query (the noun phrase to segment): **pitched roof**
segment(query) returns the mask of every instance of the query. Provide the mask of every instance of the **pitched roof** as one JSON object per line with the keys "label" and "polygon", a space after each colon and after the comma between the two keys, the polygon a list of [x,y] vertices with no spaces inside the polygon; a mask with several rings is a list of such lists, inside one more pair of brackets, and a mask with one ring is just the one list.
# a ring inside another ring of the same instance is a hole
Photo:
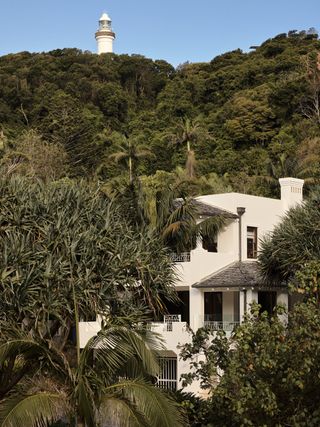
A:
{"label": "pitched roof", "polygon": [[[234,213],[224,209],[220,208],[219,207],[210,205],[195,199],[192,199],[191,204],[197,208],[197,211],[198,215],[203,216],[222,216],[226,218],[233,219],[237,219],[238,215]],[[174,202],[174,207],[177,208],[183,203],[183,199],[176,199]]]}
{"label": "pitched roof", "polygon": [[196,283],[191,286],[197,288],[244,288],[260,286],[266,286],[259,272],[257,262],[246,261],[244,262],[234,262],[219,270],[207,277]]}

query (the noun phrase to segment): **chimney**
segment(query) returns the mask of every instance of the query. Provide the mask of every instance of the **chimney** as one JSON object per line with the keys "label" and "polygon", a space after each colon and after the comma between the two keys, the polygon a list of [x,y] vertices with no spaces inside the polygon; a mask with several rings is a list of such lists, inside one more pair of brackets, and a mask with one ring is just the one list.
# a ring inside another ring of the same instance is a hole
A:
{"label": "chimney", "polygon": [[280,178],[279,181],[281,189],[281,198],[283,210],[286,211],[295,206],[303,201],[303,188],[304,180],[290,177]]}

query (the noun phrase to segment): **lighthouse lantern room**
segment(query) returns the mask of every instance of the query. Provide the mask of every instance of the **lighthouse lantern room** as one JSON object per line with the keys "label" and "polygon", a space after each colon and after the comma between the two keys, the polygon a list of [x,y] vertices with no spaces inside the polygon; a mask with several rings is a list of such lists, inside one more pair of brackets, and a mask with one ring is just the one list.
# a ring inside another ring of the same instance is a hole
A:
{"label": "lighthouse lantern room", "polygon": [[103,13],[100,19],[99,20],[99,28],[97,32],[95,33],[95,37],[97,41],[97,48],[98,54],[107,53],[112,53],[113,51],[113,42],[115,38],[115,34],[112,30],[112,25],[111,27],[112,22],[110,18],[107,13]]}

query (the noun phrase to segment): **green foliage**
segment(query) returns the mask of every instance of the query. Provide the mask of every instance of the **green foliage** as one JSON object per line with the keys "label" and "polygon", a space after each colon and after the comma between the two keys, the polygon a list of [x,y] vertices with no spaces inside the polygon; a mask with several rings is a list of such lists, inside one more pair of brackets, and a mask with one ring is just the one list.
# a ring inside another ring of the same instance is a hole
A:
{"label": "green foliage", "polygon": [[[35,183],[17,177],[2,179],[0,185],[0,275],[1,299],[0,320],[22,324],[30,330],[36,328],[43,334],[54,334],[62,325],[67,336],[74,317],[73,298],[72,294],[74,286],[79,309],[80,317],[89,318],[98,313],[130,313],[144,304],[154,311],[160,310],[158,301],[162,294],[174,294],[173,282],[175,277],[170,261],[162,244],[155,236],[151,238],[130,226],[126,221],[124,213],[101,192],[98,187],[80,182],[75,183],[63,181],[47,184]],[[153,259],[157,259],[156,266]]]}
{"label": "green foliage", "polygon": [[62,145],[54,143],[50,144],[43,140],[39,134],[32,130],[21,133],[23,134],[9,147],[7,143],[3,151],[3,156],[0,162],[0,170],[5,175],[17,174],[30,177],[44,181],[55,180],[66,176],[68,169],[67,154]]}
{"label": "green foliage", "polygon": [[[109,136],[115,132],[126,134],[147,146],[153,157],[141,158],[137,173],[148,175],[154,174],[159,170],[170,172],[186,164],[185,145],[189,145],[187,164],[190,176],[216,174],[226,180],[226,184],[234,190],[269,196],[277,196],[277,188],[267,179],[257,179],[257,177],[274,178],[290,173],[308,180],[310,187],[320,179],[318,168],[314,166],[320,159],[316,144],[304,142],[320,137],[318,103],[320,90],[319,43],[315,34],[294,31],[268,40],[248,54],[238,50],[218,56],[208,63],[184,64],[175,69],[163,60],[152,61],[140,55],[95,55],[75,49],[59,49],[48,53],[34,54],[26,52],[0,57],[0,114],[1,148],[4,139],[16,139],[25,129],[36,129],[48,143],[60,143],[68,155],[69,175],[74,176],[98,176],[103,179],[115,178],[119,173],[110,155],[118,151]],[[168,134],[178,136],[177,141],[184,142],[183,146],[174,146],[168,142]],[[305,154],[310,148],[312,156]],[[300,147],[304,155],[300,156]]]}
{"label": "green foliage", "polygon": [[182,425],[182,417],[175,402],[152,385],[150,380],[158,371],[155,351],[160,348],[158,341],[149,331],[139,328],[132,329],[106,322],[101,332],[90,340],[82,351],[77,364],[69,356],[41,339],[36,340],[29,337],[14,339],[0,345],[0,366],[13,359],[23,359],[29,368],[28,372],[1,402],[0,409],[0,427],[24,426],[28,427],[49,425],[54,421],[67,421],[72,425],[93,427],[99,425],[106,418],[114,425],[125,426],[129,425],[140,426],[174,427]]}
{"label": "green foliage", "polygon": [[300,294],[304,295],[306,299],[311,301],[319,305],[320,303],[320,264],[319,260],[314,260],[304,264],[302,268],[296,272],[292,281],[290,285],[293,292],[297,292]]}
{"label": "green foliage", "polygon": [[179,403],[185,412],[188,418],[189,425],[193,427],[212,427],[216,424],[210,422],[208,418],[208,414],[210,409],[210,400],[205,400],[191,393],[184,392],[183,390],[179,390],[173,393],[174,399]]}
{"label": "green foliage", "polygon": [[[229,341],[222,334],[212,337],[204,331],[199,331],[192,344],[184,347],[182,355],[185,359],[190,359],[192,365],[204,386],[209,386],[210,394],[209,400],[201,407],[206,413],[207,426],[252,426],[256,427],[277,426],[317,426],[320,421],[318,389],[320,385],[318,376],[320,347],[319,335],[320,327],[320,313],[317,305],[310,303],[297,305],[288,316],[287,325],[277,315],[283,313],[283,309],[270,318],[266,313],[259,314],[259,306],[253,306],[251,313],[233,334]],[[204,357],[202,362],[195,363],[193,357],[200,348],[204,350]],[[214,381],[218,372],[223,373],[218,382]]]}
{"label": "green foliage", "polygon": [[317,263],[320,258],[320,193],[317,189],[305,203],[290,210],[285,216],[280,224],[276,226],[271,234],[262,241],[261,252],[259,259],[262,272],[266,280],[270,283],[282,283],[290,281],[294,276],[296,272],[308,267],[308,263],[313,262]]}

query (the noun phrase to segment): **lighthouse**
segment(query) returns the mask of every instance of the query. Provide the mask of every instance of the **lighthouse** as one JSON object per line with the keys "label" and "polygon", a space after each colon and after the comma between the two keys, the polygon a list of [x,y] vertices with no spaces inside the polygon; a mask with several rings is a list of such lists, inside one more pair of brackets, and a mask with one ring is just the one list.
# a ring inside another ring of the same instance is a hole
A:
{"label": "lighthouse", "polygon": [[115,34],[112,30],[111,23],[112,22],[110,18],[107,13],[103,13],[100,19],[99,20],[99,28],[97,32],[95,33],[95,37],[97,41],[97,48],[98,54],[107,53],[112,53],[113,51],[113,42],[115,38]]}

